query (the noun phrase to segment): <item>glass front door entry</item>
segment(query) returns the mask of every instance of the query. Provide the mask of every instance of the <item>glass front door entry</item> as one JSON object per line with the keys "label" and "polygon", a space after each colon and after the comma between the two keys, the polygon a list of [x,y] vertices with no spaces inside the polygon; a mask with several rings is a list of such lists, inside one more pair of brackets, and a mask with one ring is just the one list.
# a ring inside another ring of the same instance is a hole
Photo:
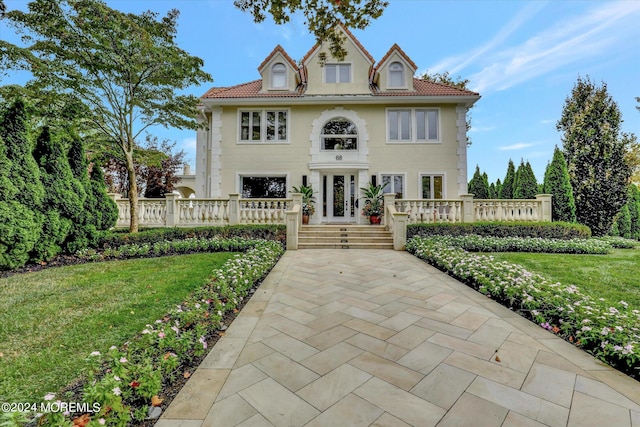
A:
{"label": "glass front door entry", "polygon": [[345,223],[356,222],[357,200],[356,174],[340,174],[328,174],[323,176],[323,215],[328,222]]}

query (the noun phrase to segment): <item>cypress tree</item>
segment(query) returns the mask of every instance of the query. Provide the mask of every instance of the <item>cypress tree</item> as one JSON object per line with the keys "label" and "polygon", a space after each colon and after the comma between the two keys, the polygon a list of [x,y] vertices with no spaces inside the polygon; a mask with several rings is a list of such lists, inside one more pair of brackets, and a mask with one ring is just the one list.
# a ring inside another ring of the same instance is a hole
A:
{"label": "cypress tree", "polygon": [[555,127],[562,132],[563,153],[567,162],[567,167],[575,199],[577,221],[590,227],[593,235],[600,236],[608,233],[616,215],[626,202],[628,184],[632,169],[625,159],[626,148],[630,141],[630,136],[620,132],[620,127],[622,120],[620,110],[609,94],[605,82],[599,88],[588,78],[584,80],[579,78],[573,88],[570,96],[566,98],[561,118]]}
{"label": "cypress tree", "polygon": [[629,208],[631,223],[630,233],[632,239],[640,240],[640,191],[635,184],[631,184],[629,189],[630,197],[629,204]]}
{"label": "cypress tree", "polygon": [[16,200],[28,207],[35,212],[41,212],[45,190],[40,180],[39,168],[32,154],[33,148],[28,136],[28,120],[23,100],[16,100],[4,113],[0,121],[0,135],[6,144],[6,156],[11,162],[10,177],[17,190]]}
{"label": "cypress tree", "polygon": [[545,172],[543,188],[543,192],[552,195],[552,221],[576,222],[576,207],[565,159],[560,149],[556,145],[552,161],[548,165]]}
{"label": "cypress tree", "polygon": [[631,218],[630,213],[629,204],[625,204],[621,209],[617,217],[615,222],[617,230],[618,235],[625,238],[631,238]]}
{"label": "cypress tree", "polygon": [[497,191],[495,183],[491,183],[489,187],[489,198],[492,199],[497,199]]}
{"label": "cypress tree", "polygon": [[90,199],[94,205],[88,208],[93,214],[95,221],[95,225],[98,230],[107,230],[116,225],[119,213],[117,205],[113,199],[107,193],[103,171],[99,165],[93,164],[90,175],[91,193],[92,197]]}
{"label": "cypress tree", "polygon": [[500,196],[502,189],[502,184],[500,179],[498,178],[495,184],[495,197],[496,199],[500,199],[502,197]]}
{"label": "cypress tree", "polygon": [[489,199],[489,190],[488,181],[486,178],[486,173],[484,177],[480,172],[479,166],[477,165],[474,175],[469,183],[469,187],[468,189],[469,193],[474,194],[474,199]]}
{"label": "cypress tree", "polygon": [[515,199],[535,199],[536,195],[538,192],[538,186],[537,181],[530,164],[527,160],[526,165],[522,159],[521,163],[516,172],[514,196]]}
{"label": "cypress tree", "polygon": [[34,212],[26,206],[16,200],[18,190],[10,178],[9,173],[13,167],[6,155],[7,150],[4,142],[0,136],[0,270],[11,269],[23,266],[29,259],[32,250],[39,236],[39,232]]}
{"label": "cypress tree", "polygon": [[514,199],[515,171],[515,167],[512,160],[510,158],[508,165],[507,173],[503,182],[500,193],[500,199]]}
{"label": "cypress tree", "polygon": [[93,199],[93,194],[91,190],[91,182],[89,178],[88,168],[83,145],[78,136],[73,136],[67,156],[69,164],[73,177],[80,183],[85,194],[82,211],[78,220],[73,224],[64,247],[68,252],[73,253],[81,249],[83,249],[96,242],[98,237],[98,231],[96,225],[96,218],[93,209],[95,209],[97,203]]}
{"label": "cypress tree", "polygon": [[[7,257],[6,268],[13,268],[23,265],[29,260],[25,258],[25,250],[30,252],[41,235],[44,219],[42,206],[45,190],[40,180],[40,171],[32,153],[33,147],[29,137],[28,120],[24,102],[18,99],[0,115],[0,139],[4,140],[5,154],[8,161],[5,171],[16,191],[8,190],[6,194],[14,194],[4,201],[13,201],[17,204],[9,204],[15,209],[4,207],[5,212],[0,219],[9,234],[0,234],[6,236],[8,251],[15,254]],[[26,233],[22,241],[15,233]]]}
{"label": "cypress tree", "polygon": [[67,240],[74,224],[82,224],[84,212],[83,206],[86,195],[80,182],[74,178],[72,171],[59,139],[52,137],[49,127],[45,126],[38,137],[34,155],[40,167],[41,180],[47,190],[44,200],[44,214],[46,218],[41,239],[36,245],[35,250],[36,256],[45,260],[50,259],[62,251],[63,245]]}

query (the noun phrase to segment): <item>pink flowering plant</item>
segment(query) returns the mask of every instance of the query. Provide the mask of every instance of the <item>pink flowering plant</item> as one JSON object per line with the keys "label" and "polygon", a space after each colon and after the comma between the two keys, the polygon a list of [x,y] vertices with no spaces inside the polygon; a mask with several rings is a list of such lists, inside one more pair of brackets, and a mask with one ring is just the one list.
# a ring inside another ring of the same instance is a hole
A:
{"label": "pink flowering plant", "polygon": [[637,377],[640,369],[640,311],[632,308],[624,301],[609,302],[603,299],[595,299],[583,293],[575,286],[552,282],[540,275],[532,273],[518,265],[505,262],[498,262],[491,256],[471,253],[452,245],[453,241],[439,237],[424,238],[416,237],[407,242],[408,251],[531,320],[629,375]]}
{"label": "pink flowering plant", "polygon": [[[73,396],[67,396],[67,400],[82,401],[100,405],[100,412],[90,414],[72,414],[58,413],[34,414],[29,422],[37,420],[39,426],[69,426],[80,425],[92,427],[101,425],[123,427],[134,421],[141,421],[148,418],[154,406],[160,406],[163,386],[171,384],[182,374],[182,366],[205,354],[208,349],[208,340],[222,328],[225,314],[232,312],[248,297],[253,286],[263,278],[275,264],[284,251],[281,243],[265,240],[229,239],[227,242],[215,242],[215,247],[226,247],[236,251],[243,247],[246,252],[226,262],[222,268],[213,270],[210,281],[197,290],[187,299],[172,309],[163,317],[145,326],[139,335],[130,341],[119,346],[112,346],[107,352],[93,351],[88,356],[88,367],[83,387]],[[211,243],[192,239],[184,248],[192,248],[194,243],[205,247]],[[125,251],[126,255],[144,253],[130,244]],[[58,399],[53,393],[47,393],[43,400]],[[6,425],[11,426],[27,425],[21,421]]]}

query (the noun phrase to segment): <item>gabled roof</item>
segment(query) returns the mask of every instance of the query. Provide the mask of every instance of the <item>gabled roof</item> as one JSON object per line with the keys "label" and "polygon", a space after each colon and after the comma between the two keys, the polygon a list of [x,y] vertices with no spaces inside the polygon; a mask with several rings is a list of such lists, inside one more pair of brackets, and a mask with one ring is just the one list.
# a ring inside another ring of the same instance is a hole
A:
{"label": "gabled roof", "polygon": [[423,79],[413,78],[413,91],[399,91],[395,90],[391,91],[380,91],[377,87],[372,87],[373,95],[378,96],[433,96],[437,97],[448,96],[478,96],[480,95],[476,92],[460,89],[456,87]]}
{"label": "gabled roof", "polygon": [[394,44],[378,63],[376,66],[376,70],[384,65],[384,64],[395,51],[416,71],[418,67],[400,47],[396,42]]}
{"label": "gabled roof", "polygon": [[274,56],[279,52],[291,66],[294,70],[298,70],[298,66],[295,62],[286,52],[282,46],[278,44],[273,50],[263,61],[258,68],[258,71],[261,71]]}
{"label": "gabled roof", "polygon": [[[372,56],[347,27],[341,22],[338,25],[345,33],[347,36],[357,47],[370,62],[372,64],[376,63]],[[316,50],[320,48],[320,44],[316,44],[311,48],[303,58],[301,62],[302,64],[306,64],[307,60],[311,57]]]}

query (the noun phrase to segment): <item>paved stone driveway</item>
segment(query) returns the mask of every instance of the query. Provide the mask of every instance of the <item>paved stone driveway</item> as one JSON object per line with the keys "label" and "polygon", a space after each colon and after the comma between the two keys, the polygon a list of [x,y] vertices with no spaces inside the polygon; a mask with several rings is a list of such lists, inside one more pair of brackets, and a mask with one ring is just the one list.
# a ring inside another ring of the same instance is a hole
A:
{"label": "paved stone driveway", "polygon": [[385,250],[302,250],[287,252],[166,411],[155,427],[250,426],[575,426],[640,427],[640,383],[613,370],[569,344],[405,252]]}

